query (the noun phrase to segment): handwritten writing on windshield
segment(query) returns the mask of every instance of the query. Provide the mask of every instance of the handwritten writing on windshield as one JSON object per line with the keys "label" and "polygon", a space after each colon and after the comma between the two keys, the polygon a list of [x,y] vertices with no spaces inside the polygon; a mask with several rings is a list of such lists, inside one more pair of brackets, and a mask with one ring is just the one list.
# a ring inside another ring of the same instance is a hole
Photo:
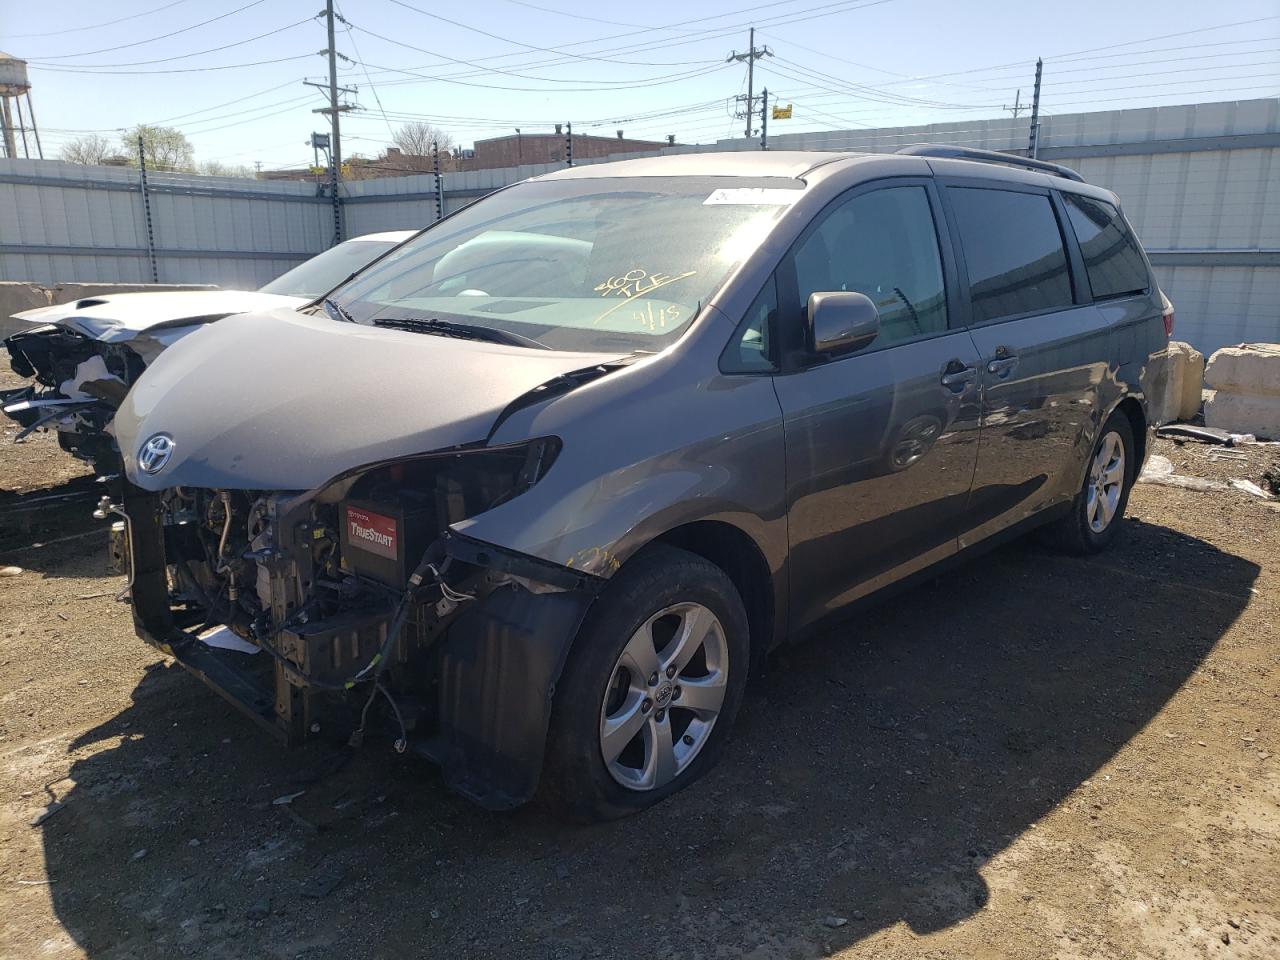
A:
{"label": "handwritten writing on windshield", "polygon": [[[633,269],[624,274],[611,277],[593,288],[604,298],[615,297],[619,300],[594,319],[593,324],[598,324],[625,304],[637,298],[642,297],[664,287],[694,275],[697,271],[688,271],[675,275],[656,272],[652,273],[642,269]],[[650,314],[642,316],[637,314],[632,317],[651,330],[658,326],[666,327],[667,316],[659,320]],[[678,318],[678,311],[668,319],[673,322]]]}
{"label": "handwritten writing on windshield", "polygon": [[611,277],[593,288],[603,297],[616,296],[627,298],[643,296],[662,287],[694,275],[697,271],[688,271],[674,276],[662,273],[649,273],[642,269],[634,269],[622,275]]}
{"label": "handwritten writing on windshield", "polygon": [[675,304],[669,304],[665,307],[657,306],[652,301],[646,301],[632,312],[632,320],[642,328],[655,333],[668,327],[677,325],[681,317],[681,308]]}

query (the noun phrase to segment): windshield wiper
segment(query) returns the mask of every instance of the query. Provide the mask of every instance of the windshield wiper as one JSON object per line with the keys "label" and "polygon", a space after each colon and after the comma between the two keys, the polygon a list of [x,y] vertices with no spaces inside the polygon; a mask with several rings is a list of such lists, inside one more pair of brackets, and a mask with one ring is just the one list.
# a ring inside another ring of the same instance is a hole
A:
{"label": "windshield wiper", "polygon": [[375,326],[421,333],[475,340],[535,349],[548,350],[552,348],[536,340],[514,333],[494,328],[442,320],[435,318],[377,318],[372,322]]}
{"label": "windshield wiper", "polygon": [[322,300],[323,305],[330,316],[343,321],[354,323],[354,318],[341,306],[337,302],[327,297]]}

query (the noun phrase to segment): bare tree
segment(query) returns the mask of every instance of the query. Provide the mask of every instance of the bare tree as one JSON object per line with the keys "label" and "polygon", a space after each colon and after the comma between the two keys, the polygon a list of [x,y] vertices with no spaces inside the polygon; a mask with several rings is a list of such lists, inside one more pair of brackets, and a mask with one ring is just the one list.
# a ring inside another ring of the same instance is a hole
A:
{"label": "bare tree", "polygon": [[227,164],[214,160],[203,162],[197,165],[196,172],[206,176],[232,177],[256,179],[257,174],[253,167],[245,164]]}
{"label": "bare tree", "polygon": [[[403,161],[415,168],[429,169],[431,152],[433,143],[437,146],[441,154],[447,154],[454,145],[453,136],[427,122],[413,121],[400,126],[393,138],[393,144],[401,150]],[[424,163],[412,158],[427,158]]]}
{"label": "bare tree", "polygon": [[61,158],[69,162],[83,164],[100,164],[118,153],[116,147],[107,139],[96,134],[92,134],[80,137],[65,144],[61,150]]}
{"label": "bare tree", "polygon": [[184,171],[189,172],[194,170],[194,149],[184,134],[176,128],[140,124],[122,134],[120,148],[122,153],[130,157],[132,164],[137,165],[138,139],[142,139],[144,155],[149,169],[160,171]]}

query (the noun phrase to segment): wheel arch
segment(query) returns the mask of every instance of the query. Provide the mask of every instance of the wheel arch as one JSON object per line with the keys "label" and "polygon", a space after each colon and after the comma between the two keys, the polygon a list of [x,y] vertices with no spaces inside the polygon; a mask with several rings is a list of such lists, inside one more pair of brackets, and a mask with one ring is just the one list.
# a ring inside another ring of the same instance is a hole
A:
{"label": "wheel arch", "polygon": [[654,538],[650,543],[661,543],[682,549],[699,556],[723,570],[737,590],[748,615],[752,668],[759,666],[780,635],[780,601],[777,589],[778,579],[770,568],[763,551],[753,538],[739,527],[721,520],[697,520],[677,526]]}
{"label": "wheel arch", "polygon": [[1133,471],[1133,475],[1135,479],[1145,463],[1148,447],[1148,422],[1143,404],[1134,396],[1130,394],[1122,398],[1115,406],[1108,416],[1117,412],[1123,413],[1129,420],[1135,445],[1135,461]]}

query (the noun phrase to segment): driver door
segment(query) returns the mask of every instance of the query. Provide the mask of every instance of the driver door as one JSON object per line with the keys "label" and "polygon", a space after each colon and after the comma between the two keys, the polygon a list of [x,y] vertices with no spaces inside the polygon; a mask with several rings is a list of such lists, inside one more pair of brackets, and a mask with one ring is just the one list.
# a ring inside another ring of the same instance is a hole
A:
{"label": "driver door", "polygon": [[774,379],[785,422],[793,624],[800,628],[876,589],[955,553],[976,464],[979,418],[978,353],[966,328],[952,328],[949,295],[958,287],[948,239],[938,229],[940,205],[930,180],[887,180],[852,191],[829,207],[803,235],[779,273],[780,322],[800,329],[810,293],[841,290],[862,292],[878,306],[881,327],[876,340],[859,352],[827,359],[808,357]]}

